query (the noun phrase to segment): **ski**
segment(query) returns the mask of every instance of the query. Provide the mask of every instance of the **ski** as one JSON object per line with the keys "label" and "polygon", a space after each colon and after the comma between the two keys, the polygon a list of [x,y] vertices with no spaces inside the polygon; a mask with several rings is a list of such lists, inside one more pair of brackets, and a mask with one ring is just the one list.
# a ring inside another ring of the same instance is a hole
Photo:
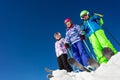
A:
{"label": "ski", "polygon": [[85,40],[83,40],[84,43],[86,47],[89,52],[90,53],[88,53],[91,58],[89,59],[88,60],[88,64],[92,67],[96,69],[101,65],[97,62],[97,61],[95,57],[92,53],[90,49]]}
{"label": "ski", "polygon": [[47,78],[49,79],[53,77],[53,75],[51,74],[47,74]]}
{"label": "ski", "polygon": [[104,57],[105,57],[109,60],[114,54],[114,52],[108,47],[106,47],[102,49],[102,53]]}
{"label": "ski", "polygon": [[92,58],[91,58],[89,59],[88,60],[88,64],[92,67],[96,69],[101,65],[97,62],[97,61]]}
{"label": "ski", "polygon": [[55,70],[48,69],[50,68],[45,68],[45,71],[49,73],[51,73]]}
{"label": "ski", "polygon": [[80,70],[90,72],[92,71],[88,69],[79,63],[73,58],[68,58],[68,60],[67,60],[69,64],[73,65],[79,69]]}

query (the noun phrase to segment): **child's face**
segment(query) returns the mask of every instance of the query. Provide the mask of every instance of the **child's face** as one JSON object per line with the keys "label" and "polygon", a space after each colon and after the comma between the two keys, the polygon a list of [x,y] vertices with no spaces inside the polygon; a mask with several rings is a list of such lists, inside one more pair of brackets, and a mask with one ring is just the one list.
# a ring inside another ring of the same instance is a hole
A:
{"label": "child's face", "polygon": [[56,38],[57,40],[61,38],[62,37],[58,34],[56,34],[55,36],[55,40]]}
{"label": "child's face", "polygon": [[69,21],[65,23],[68,28],[71,27],[72,23]]}
{"label": "child's face", "polygon": [[83,21],[84,20],[88,20],[89,18],[88,14],[86,14],[82,16]]}

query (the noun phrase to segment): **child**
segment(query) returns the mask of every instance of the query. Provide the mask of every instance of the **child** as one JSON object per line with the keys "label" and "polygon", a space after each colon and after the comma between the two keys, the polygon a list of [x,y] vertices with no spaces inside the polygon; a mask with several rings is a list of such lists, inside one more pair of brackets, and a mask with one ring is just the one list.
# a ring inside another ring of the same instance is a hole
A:
{"label": "child", "polygon": [[92,45],[94,51],[96,55],[97,59],[100,64],[105,62],[105,64],[108,60],[104,57],[102,53],[102,49],[106,47],[110,48],[114,53],[115,55],[117,52],[117,51],[110,42],[105,35],[105,34],[102,28],[101,29],[101,24],[102,26],[103,22],[102,23],[100,22],[102,15],[99,14],[89,15],[89,12],[86,10],[82,10],[84,11],[81,11],[80,15],[81,19],[83,19],[84,20],[82,28],[86,33],[86,35],[89,39],[89,40]]}
{"label": "child", "polygon": [[82,40],[84,39],[84,36],[82,35],[81,34],[80,26],[78,25],[74,25],[71,20],[71,19],[69,18],[65,19],[64,24],[65,24],[67,28],[66,33],[66,38],[65,38],[67,43],[65,45],[67,49],[69,47],[66,45],[71,44],[71,47],[73,52],[73,56],[76,60],[77,61],[81,64],[86,67],[88,67],[88,57],[89,59],[88,53],[87,53],[83,44],[84,44]]}
{"label": "child", "polygon": [[64,45],[65,43],[65,39],[60,36],[62,35],[58,32],[57,31],[54,35],[54,36],[57,41],[55,43],[55,49],[58,63],[59,67],[60,70],[64,69],[68,71],[69,72],[73,71],[72,70],[71,66],[68,64],[67,59],[67,51]]}

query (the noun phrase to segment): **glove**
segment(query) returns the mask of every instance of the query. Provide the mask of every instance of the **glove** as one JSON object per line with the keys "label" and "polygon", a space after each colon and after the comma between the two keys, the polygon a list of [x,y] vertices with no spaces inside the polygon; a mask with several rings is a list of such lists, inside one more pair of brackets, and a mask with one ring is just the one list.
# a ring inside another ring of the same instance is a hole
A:
{"label": "glove", "polygon": [[80,37],[81,40],[84,40],[85,38],[84,34],[83,36],[82,34]]}
{"label": "glove", "polygon": [[87,33],[84,31],[79,32],[82,34],[80,35],[85,35]]}
{"label": "glove", "polygon": [[65,43],[65,47],[66,49],[70,47],[68,43]]}

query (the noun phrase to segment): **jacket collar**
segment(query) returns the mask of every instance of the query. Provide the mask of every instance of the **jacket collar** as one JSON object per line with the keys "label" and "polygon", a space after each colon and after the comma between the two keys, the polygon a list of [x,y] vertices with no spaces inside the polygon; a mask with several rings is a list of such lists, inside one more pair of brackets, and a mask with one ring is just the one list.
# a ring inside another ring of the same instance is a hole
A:
{"label": "jacket collar", "polygon": [[61,38],[55,40],[57,40],[57,41],[61,40]]}
{"label": "jacket collar", "polygon": [[68,30],[74,27],[74,24],[70,24],[72,25],[68,28],[66,29]]}

